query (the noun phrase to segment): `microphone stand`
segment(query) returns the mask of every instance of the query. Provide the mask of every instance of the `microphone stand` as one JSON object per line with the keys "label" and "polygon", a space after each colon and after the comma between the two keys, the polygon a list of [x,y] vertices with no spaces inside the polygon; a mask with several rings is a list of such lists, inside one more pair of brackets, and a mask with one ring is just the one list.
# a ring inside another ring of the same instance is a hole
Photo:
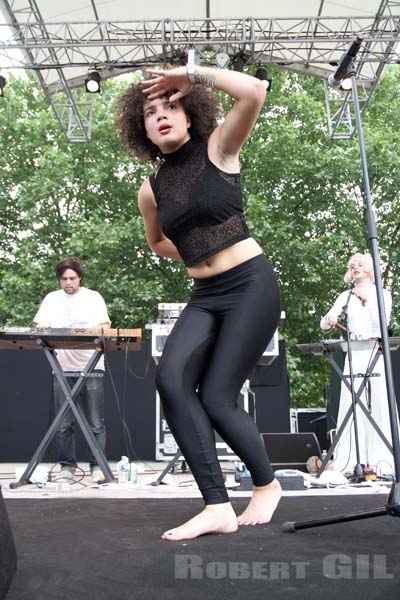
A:
{"label": "microphone stand", "polygon": [[340,515],[318,520],[302,522],[287,522],[283,524],[283,530],[287,532],[293,532],[297,530],[387,515],[400,517],[400,448],[394,387],[389,341],[380,268],[377,228],[371,200],[368,170],[359,102],[355,68],[353,61],[349,66],[349,72],[352,82],[352,96],[355,112],[364,186],[368,235],[370,242],[373,262],[381,335],[387,393],[395,472],[395,477],[385,506],[374,510],[344,515]]}
{"label": "microphone stand", "polygon": [[346,323],[347,356],[349,367],[350,388],[351,394],[351,400],[353,416],[355,441],[356,459],[357,462],[353,471],[353,480],[358,482],[364,480],[364,473],[363,468],[360,463],[359,438],[358,433],[358,427],[356,411],[356,403],[354,385],[354,376],[352,355],[353,353],[351,346],[351,333],[349,329],[348,312],[348,307],[351,296],[353,293],[353,283],[348,295],[347,300],[342,310]]}

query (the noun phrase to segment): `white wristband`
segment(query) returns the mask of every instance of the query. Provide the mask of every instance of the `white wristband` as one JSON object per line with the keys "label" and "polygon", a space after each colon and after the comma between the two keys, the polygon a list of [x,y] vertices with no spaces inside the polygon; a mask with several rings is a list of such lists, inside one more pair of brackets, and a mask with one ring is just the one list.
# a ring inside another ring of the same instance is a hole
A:
{"label": "white wristband", "polygon": [[195,84],[196,82],[195,61],[195,50],[191,47],[188,52],[188,60],[187,64],[188,78],[190,83]]}

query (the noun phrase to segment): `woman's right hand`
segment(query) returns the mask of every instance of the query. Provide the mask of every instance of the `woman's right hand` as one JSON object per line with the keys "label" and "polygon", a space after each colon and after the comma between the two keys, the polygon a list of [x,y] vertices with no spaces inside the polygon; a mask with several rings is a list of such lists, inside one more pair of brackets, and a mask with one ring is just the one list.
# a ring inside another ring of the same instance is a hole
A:
{"label": "woman's right hand", "polygon": [[334,327],[337,325],[338,321],[338,317],[331,315],[327,315],[325,318],[325,319],[327,323],[330,327]]}
{"label": "woman's right hand", "polygon": [[178,100],[187,94],[191,90],[192,86],[188,79],[188,72],[186,66],[169,69],[146,69],[146,73],[152,75],[152,77],[142,81],[143,91],[149,101],[164,96],[168,91],[175,90],[177,91],[168,99],[172,102]]}

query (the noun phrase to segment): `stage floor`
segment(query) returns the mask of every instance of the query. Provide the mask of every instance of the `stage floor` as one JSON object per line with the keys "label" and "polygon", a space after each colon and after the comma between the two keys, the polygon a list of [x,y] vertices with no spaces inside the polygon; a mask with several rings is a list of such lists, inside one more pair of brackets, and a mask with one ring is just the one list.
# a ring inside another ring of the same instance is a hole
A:
{"label": "stage floor", "polygon": [[[180,522],[185,521],[202,509],[201,498],[117,498],[109,496],[84,498],[65,496],[61,498],[6,498],[5,502],[17,550],[18,568],[6,600],[188,600],[225,600],[305,599],[310,600],[350,598],[354,600],[396,600],[399,596],[400,562],[400,519],[388,515],[288,533],[283,531],[282,524],[288,521],[306,521],[379,508],[385,502],[382,494],[368,495],[359,495],[283,497],[271,523],[254,527],[240,527],[236,533],[224,535],[206,535],[193,540],[170,543],[159,538],[162,532]],[[238,515],[246,506],[247,499],[234,497],[231,502]]]}
{"label": "stage floor", "polygon": [[[359,600],[398,598],[400,573],[400,519],[389,515],[302,529],[291,533],[285,532],[284,523],[301,523],[384,508],[389,494],[389,484],[352,485],[285,491],[271,523],[254,527],[241,527],[235,534],[202,536],[193,540],[167,542],[160,538],[162,532],[190,518],[202,510],[203,502],[190,472],[169,473],[160,485],[150,485],[159,477],[167,463],[139,463],[138,485],[124,484],[99,485],[90,483],[88,464],[82,464],[85,474],[82,481],[71,486],[69,492],[59,493],[45,490],[33,484],[13,489],[8,488],[17,470],[27,465],[0,464],[0,481],[18,557],[18,568],[6,600],[205,600],[281,599],[294,598],[310,600],[348,598]],[[228,492],[237,515],[244,510],[251,492],[232,489]],[[234,464],[222,463],[228,487],[234,484]],[[112,471],[116,471],[116,463],[109,463]]]}
{"label": "stage floor", "polygon": [[[160,477],[168,462],[138,462],[138,481],[135,485],[129,482],[125,484],[111,483],[100,484],[92,483],[88,463],[79,463],[82,470],[77,473],[74,478],[74,483],[70,484],[67,491],[55,491],[43,487],[41,483],[30,484],[21,486],[14,489],[10,488],[10,483],[17,480],[22,474],[27,465],[20,463],[0,463],[0,483],[4,498],[82,498],[201,498],[198,487],[189,471],[182,472],[182,462],[177,463],[178,468],[176,473],[169,472],[158,485],[153,485]],[[335,476],[326,470],[320,480],[305,473],[305,484],[309,486],[301,489],[283,491],[283,496],[319,496],[388,494],[391,486],[390,482],[365,482],[358,484],[352,484],[345,482],[340,484]],[[242,490],[235,481],[235,464],[231,461],[221,462],[230,498],[247,498],[251,493],[249,489]],[[40,467],[46,472],[52,470],[52,481],[56,482],[60,472],[59,465],[40,463]],[[111,470],[116,476],[117,470],[117,462],[109,462]],[[321,480],[326,478],[326,485],[321,485]]]}

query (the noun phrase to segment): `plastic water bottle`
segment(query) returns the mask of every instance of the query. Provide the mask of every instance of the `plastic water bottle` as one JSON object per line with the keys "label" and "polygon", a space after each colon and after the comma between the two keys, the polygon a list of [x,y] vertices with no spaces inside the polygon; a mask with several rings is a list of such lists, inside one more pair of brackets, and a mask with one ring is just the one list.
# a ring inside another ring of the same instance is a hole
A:
{"label": "plastic water bottle", "polygon": [[136,484],[138,480],[138,469],[136,464],[135,463],[131,463],[130,477],[130,481],[132,484]]}
{"label": "plastic water bottle", "polygon": [[129,460],[127,456],[122,456],[120,461],[117,464],[117,471],[118,483],[127,483],[129,480]]}

